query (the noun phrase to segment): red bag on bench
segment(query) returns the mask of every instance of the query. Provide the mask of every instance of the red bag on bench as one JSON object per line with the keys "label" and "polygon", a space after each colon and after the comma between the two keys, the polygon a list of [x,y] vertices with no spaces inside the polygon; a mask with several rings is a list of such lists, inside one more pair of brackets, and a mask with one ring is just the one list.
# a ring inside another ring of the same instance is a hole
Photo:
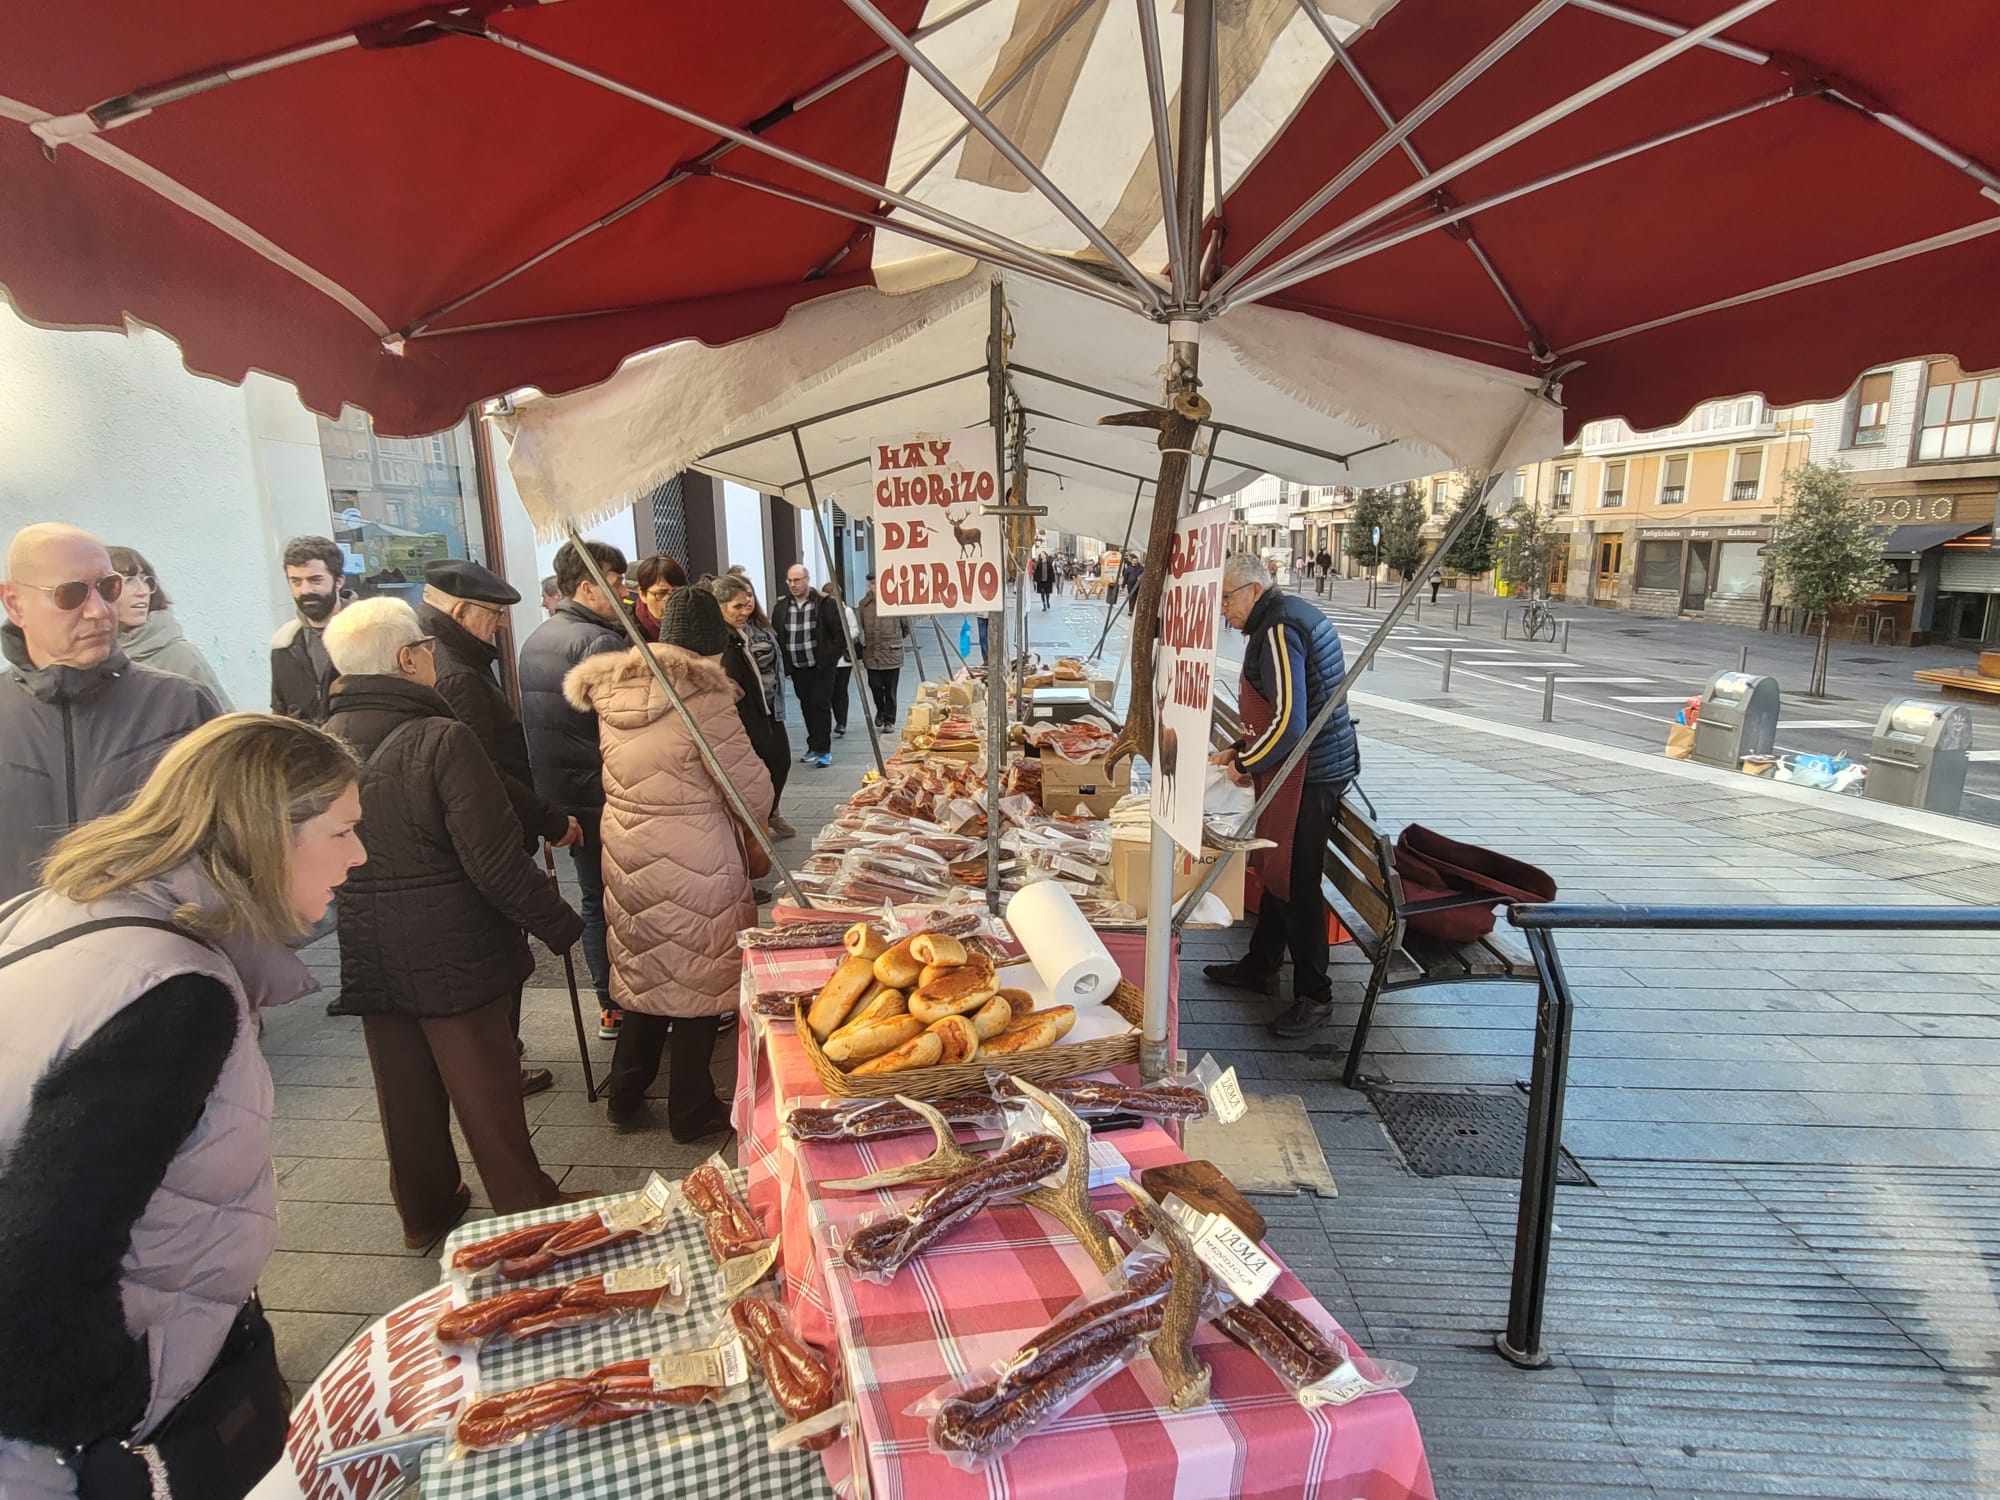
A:
{"label": "red bag on bench", "polygon": [[1406,903],[1414,903],[1470,894],[1491,896],[1491,902],[1410,916],[1408,928],[1438,941],[1462,944],[1476,941],[1495,930],[1497,904],[1553,901],[1558,890],[1554,879],[1537,867],[1480,846],[1460,842],[1413,823],[1401,832],[1395,846],[1395,859]]}

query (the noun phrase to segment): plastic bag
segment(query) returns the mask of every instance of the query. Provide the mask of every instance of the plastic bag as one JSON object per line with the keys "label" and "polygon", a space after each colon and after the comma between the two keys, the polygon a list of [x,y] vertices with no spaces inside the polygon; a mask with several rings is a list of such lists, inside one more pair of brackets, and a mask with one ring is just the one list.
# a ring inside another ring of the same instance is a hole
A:
{"label": "plastic bag", "polygon": [[687,1210],[701,1219],[705,1236],[719,1272],[724,1300],[732,1300],[767,1275],[777,1262],[778,1240],[766,1234],[756,1217],[735,1193],[727,1168],[716,1155],[683,1179],[680,1198]]}
{"label": "plastic bag", "polygon": [[462,1350],[523,1342],[568,1328],[663,1321],[685,1314],[688,1301],[688,1268],[683,1257],[675,1255],[653,1264],[621,1268],[546,1287],[518,1287],[473,1301],[459,1288],[453,1306],[439,1315],[434,1330],[438,1343],[447,1349]]}
{"label": "plastic bag", "polygon": [[839,1361],[806,1342],[780,1300],[774,1296],[752,1295],[738,1299],[729,1309],[729,1318],[771,1397],[788,1419],[788,1426],[771,1440],[770,1448],[799,1447],[814,1451],[832,1445],[844,1423],[821,1420],[841,1402]]}
{"label": "plastic bag", "polygon": [[673,1187],[655,1172],[637,1193],[594,1201],[601,1206],[574,1205],[569,1218],[556,1218],[462,1244],[446,1252],[441,1261],[444,1277],[463,1289],[491,1277],[520,1282],[587,1255],[660,1232],[670,1221],[676,1196]]}

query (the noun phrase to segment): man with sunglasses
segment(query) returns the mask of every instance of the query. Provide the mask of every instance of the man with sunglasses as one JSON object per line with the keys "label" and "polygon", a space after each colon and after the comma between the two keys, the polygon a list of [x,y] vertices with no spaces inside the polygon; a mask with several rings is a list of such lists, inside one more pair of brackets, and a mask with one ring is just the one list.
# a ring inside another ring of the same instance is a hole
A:
{"label": "man with sunglasses", "polygon": [[[1327,917],[1320,876],[1343,790],[1359,772],[1354,730],[1344,704],[1333,713],[1258,822],[1256,833],[1275,844],[1254,856],[1264,890],[1248,951],[1242,960],[1204,966],[1207,978],[1224,985],[1271,995],[1287,951],[1292,958],[1294,1004],[1270,1021],[1268,1030],[1285,1039],[1303,1039],[1317,1032],[1331,1014]],[[1246,736],[1209,758],[1234,782],[1263,790],[1345,678],[1344,656],[1338,635],[1319,607],[1277,588],[1263,559],[1238,552],[1225,560],[1221,601],[1224,618],[1247,638],[1237,701]]]}
{"label": "man with sunglasses", "polygon": [[143,783],[165,751],[183,735],[222,712],[213,693],[188,679],[130,662],[117,644],[117,603],[125,584],[100,540],[72,526],[47,522],[20,530],[9,544],[0,596],[9,622],[0,631],[6,674],[0,682],[0,902],[36,886],[36,866],[55,839],[75,825],[118,808]]}

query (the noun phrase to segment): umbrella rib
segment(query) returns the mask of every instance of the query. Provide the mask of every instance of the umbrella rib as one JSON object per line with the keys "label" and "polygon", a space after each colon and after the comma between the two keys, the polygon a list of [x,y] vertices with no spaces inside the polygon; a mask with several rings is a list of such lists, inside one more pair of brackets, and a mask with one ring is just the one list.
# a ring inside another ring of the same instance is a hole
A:
{"label": "umbrella rib", "polygon": [[1183,242],[1180,214],[1176,211],[1177,194],[1159,26],[1154,0],[1136,0],[1149,105],[1152,118],[1153,153],[1158,173],[1170,277],[1175,305],[1185,305],[1191,296],[1191,279],[1187,248]]}
{"label": "umbrella rib", "polygon": [[846,5],[979,132],[1009,164],[1063,215],[1122,275],[1157,314],[1163,307],[1159,288],[1021,151],[961,89],[869,0],[843,0]]}
{"label": "umbrella rib", "polygon": [[[1699,46],[1702,41],[1769,7],[1776,0],[1742,0],[1733,7],[1602,77],[1415,182],[1303,246],[1244,282],[1234,302],[1252,301],[1309,279],[1298,270],[1326,251],[1445,184]],[[1209,296],[1216,298],[1229,281],[1227,277]]]}
{"label": "umbrella rib", "polygon": [[[1481,77],[1553,15],[1562,9],[1568,0],[1538,0],[1537,4],[1450,76],[1400,122],[1388,129],[1265,236],[1208,291],[1209,302],[1215,306],[1261,262],[1385,156],[1406,142],[1410,134]],[[1300,0],[1312,13],[1312,0]]]}
{"label": "umbrella rib", "polygon": [[1923,239],[1750,291],[1585,339],[1564,347],[1558,354],[1568,355],[1715,312],[1746,305],[1820,285],[2000,233],[2000,217],[1992,217]]}
{"label": "umbrella rib", "polygon": [[807,427],[906,398],[948,385],[987,375],[986,367],[982,365],[971,370],[943,377],[900,390],[816,413],[811,416],[741,438],[708,450],[700,457],[704,460],[786,435],[795,427]]}

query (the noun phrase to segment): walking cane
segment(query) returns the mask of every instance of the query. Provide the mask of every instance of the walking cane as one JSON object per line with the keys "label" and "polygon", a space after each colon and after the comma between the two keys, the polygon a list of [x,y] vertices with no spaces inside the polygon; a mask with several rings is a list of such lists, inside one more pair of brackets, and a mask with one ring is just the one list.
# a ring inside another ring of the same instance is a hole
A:
{"label": "walking cane", "polygon": [[[562,951],[562,958],[568,985],[570,1002],[583,1071],[586,1083],[587,1101],[594,1104],[597,1094],[582,1013],[578,986],[574,967],[573,946]],[[543,848],[546,871],[551,884],[559,889],[559,881],[552,848],[545,841]]]}

